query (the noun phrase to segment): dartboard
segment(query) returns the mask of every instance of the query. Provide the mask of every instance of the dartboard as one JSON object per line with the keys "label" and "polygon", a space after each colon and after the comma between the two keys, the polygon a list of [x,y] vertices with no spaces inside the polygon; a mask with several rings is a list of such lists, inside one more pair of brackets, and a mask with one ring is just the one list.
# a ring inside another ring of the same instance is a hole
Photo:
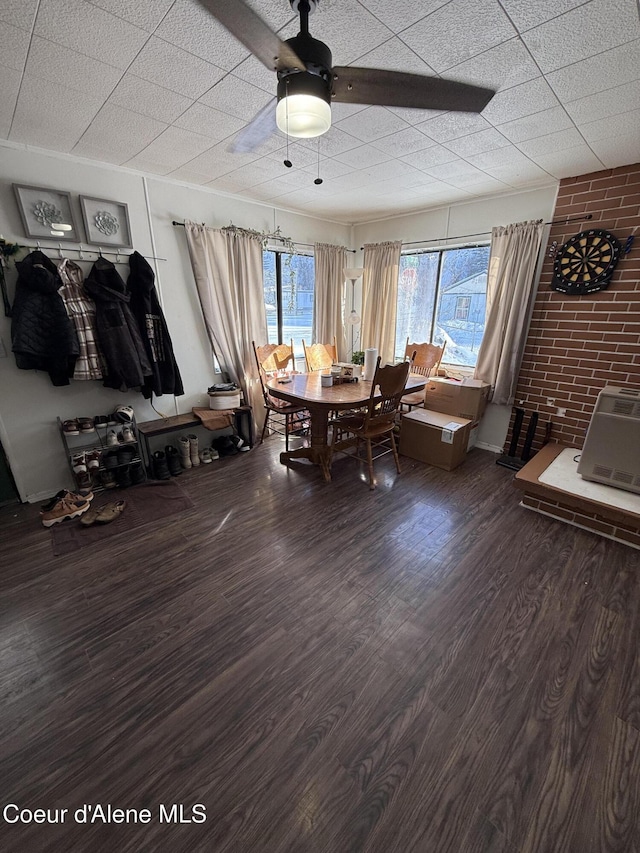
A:
{"label": "dartboard", "polygon": [[556,290],[567,294],[582,295],[605,289],[608,285],[620,255],[621,247],[614,235],[604,230],[588,230],[580,233],[569,239],[557,252],[554,264],[554,275],[551,287]]}

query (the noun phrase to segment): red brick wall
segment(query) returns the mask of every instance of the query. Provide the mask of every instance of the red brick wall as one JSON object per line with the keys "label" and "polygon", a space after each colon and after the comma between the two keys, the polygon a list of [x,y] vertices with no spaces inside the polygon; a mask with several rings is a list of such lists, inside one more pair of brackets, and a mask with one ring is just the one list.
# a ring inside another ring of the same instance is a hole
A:
{"label": "red brick wall", "polygon": [[[570,296],[550,290],[554,260],[547,250],[518,382],[515,405],[525,409],[525,429],[531,412],[538,411],[540,418],[534,449],[538,449],[544,437],[546,422],[552,421],[551,439],[581,449],[598,392],[606,385],[640,386],[640,164],[561,180],[553,219],[592,214],[592,219],[551,227],[548,249],[556,240],[559,247],[575,233],[592,228],[602,228],[614,234],[623,247],[628,236],[638,229],[633,247],[628,255],[622,254],[607,289],[588,296]],[[555,411],[558,407],[567,409],[566,416],[560,418]],[[524,438],[524,429],[517,449],[519,455]],[[511,438],[510,426],[505,452]],[[549,399],[555,400],[551,406],[546,404]]]}

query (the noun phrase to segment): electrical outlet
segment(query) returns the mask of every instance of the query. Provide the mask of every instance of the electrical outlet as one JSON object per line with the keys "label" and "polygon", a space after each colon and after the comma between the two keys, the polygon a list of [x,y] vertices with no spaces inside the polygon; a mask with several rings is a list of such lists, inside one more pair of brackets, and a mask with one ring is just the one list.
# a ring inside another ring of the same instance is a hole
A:
{"label": "electrical outlet", "polygon": [[555,398],[547,398],[546,403],[547,406],[549,407],[553,407],[555,403]]}
{"label": "electrical outlet", "polygon": [[556,409],[556,413],[558,417],[565,417],[568,409],[559,407]]}

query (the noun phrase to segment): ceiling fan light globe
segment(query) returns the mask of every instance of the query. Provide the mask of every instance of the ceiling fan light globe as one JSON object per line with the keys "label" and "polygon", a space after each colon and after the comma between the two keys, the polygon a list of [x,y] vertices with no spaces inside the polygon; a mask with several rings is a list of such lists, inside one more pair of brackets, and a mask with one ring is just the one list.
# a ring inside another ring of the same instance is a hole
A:
{"label": "ceiling fan light globe", "polygon": [[276,111],[276,122],[279,129],[290,136],[301,138],[310,138],[322,135],[328,131],[331,126],[331,110],[329,104],[323,99],[313,95],[301,94],[295,94],[281,99],[278,103]]}

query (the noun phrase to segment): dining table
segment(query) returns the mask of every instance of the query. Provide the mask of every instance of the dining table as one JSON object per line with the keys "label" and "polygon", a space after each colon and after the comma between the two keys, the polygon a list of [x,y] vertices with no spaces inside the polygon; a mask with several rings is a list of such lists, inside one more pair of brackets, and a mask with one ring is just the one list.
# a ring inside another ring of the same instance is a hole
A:
{"label": "dining table", "polygon": [[[325,481],[331,481],[331,449],[328,442],[329,413],[361,408],[367,406],[371,395],[372,382],[363,379],[326,386],[321,381],[322,370],[310,373],[293,373],[283,376],[274,376],[267,381],[266,385],[271,396],[287,402],[302,405],[310,412],[310,445],[280,453],[280,461],[283,465],[294,459],[307,459],[320,467]],[[410,373],[407,379],[404,394],[425,389],[429,377]]]}

